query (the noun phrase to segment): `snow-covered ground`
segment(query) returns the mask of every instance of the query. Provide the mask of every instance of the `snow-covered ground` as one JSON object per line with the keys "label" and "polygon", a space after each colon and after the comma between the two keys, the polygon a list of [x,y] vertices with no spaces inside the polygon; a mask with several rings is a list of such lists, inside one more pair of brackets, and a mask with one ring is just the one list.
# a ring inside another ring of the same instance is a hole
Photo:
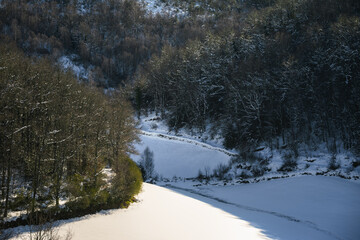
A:
{"label": "snow-covered ground", "polygon": [[154,15],[159,14],[166,14],[172,16],[182,17],[186,16],[186,12],[182,9],[178,7],[172,5],[166,2],[159,0],[139,0],[140,3],[142,3],[148,13],[150,13]]}
{"label": "snow-covered ground", "polygon": [[[155,165],[155,169],[161,175],[167,178],[174,176],[181,177],[195,177],[200,169],[203,174],[206,167],[212,175],[214,169],[220,164],[229,164],[232,157],[236,155],[236,151],[232,150],[227,150],[222,147],[222,143],[223,139],[218,135],[212,135],[209,125],[204,133],[200,133],[193,129],[192,130],[182,129],[176,132],[169,130],[165,122],[157,114],[152,113],[147,116],[142,116],[137,127],[141,130],[141,137],[142,143],[137,145],[136,148],[140,154],[147,145],[154,153]],[[258,177],[252,177],[251,166],[249,163],[238,163],[232,164],[226,177],[227,181],[243,182],[242,176],[246,175],[250,177],[244,181],[249,182],[256,182],[274,178],[305,175],[318,175],[337,176],[359,181],[360,177],[360,166],[352,167],[357,158],[349,151],[342,149],[340,142],[337,147],[336,162],[340,168],[333,170],[329,170],[329,162],[333,155],[327,149],[324,143],[316,146],[299,145],[299,156],[296,160],[297,164],[296,168],[290,172],[279,172],[288,149],[271,149],[265,145],[258,150],[254,155],[261,159],[269,159],[264,176]],[[141,156],[131,156],[138,162]]]}
{"label": "snow-covered ground", "polygon": [[83,64],[80,64],[76,63],[75,59],[78,58],[79,58],[79,56],[75,54],[70,54],[72,55],[66,55],[62,56],[58,59],[58,63],[64,70],[68,70],[72,71],[77,78],[79,80],[83,79],[88,80],[89,78],[89,74],[93,68],[92,66],[86,68]]}
{"label": "snow-covered ground", "polygon": [[[209,145],[197,145],[194,142],[182,141],[182,139],[175,139],[169,140],[168,138],[150,134],[145,135],[144,134],[140,136],[142,143],[136,145],[136,149],[141,154],[147,146],[154,154],[154,160],[155,170],[158,175],[170,179],[174,177],[188,178],[197,176],[200,169],[203,173],[207,170],[210,174],[219,164],[227,164],[230,159],[230,156],[216,148],[213,148]],[[133,159],[138,162],[141,156],[139,155],[132,155]]]}
{"label": "snow-covered ground", "polygon": [[[194,129],[190,130],[186,129],[180,129],[176,132],[174,131],[170,131],[165,121],[161,119],[161,117],[156,115],[155,113],[151,113],[146,116],[142,116],[139,121],[139,129],[145,132],[149,133],[158,134],[162,134],[196,141],[206,143],[214,147],[222,148],[222,144],[223,140],[221,136],[217,135],[212,135],[210,130],[210,126],[208,126],[205,132],[201,133]],[[233,153],[235,152],[231,151]]]}
{"label": "snow-covered ground", "polygon": [[209,135],[204,134],[200,137],[199,135],[192,135],[185,130],[182,130],[176,133],[168,130],[165,122],[161,120],[154,114],[150,114],[149,116],[141,118],[139,122],[140,136],[141,142],[135,146],[140,155],[132,155],[131,157],[137,162],[139,162],[142,153],[147,146],[154,154],[154,160],[155,170],[158,175],[167,179],[188,178],[193,178],[198,176],[199,170],[204,174],[212,174],[214,169],[218,167],[219,164],[228,164],[232,156],[234,156],[236,152],[223,149],[221,146],[221,139],[217,138],[212,139]]}
{"label": "snow-covered ground", "polygon": [[[159,240],[164,239],[178,240],[197,239],[201,240],[222,239],[283,239],[288,240],[302,239],[331,240],[335,239],[352,240],[360,239],[359,221],[360,217],[360,184],[339,178],[319,176],[304,176],[288,179],[281,179],[253,184],[221,187],[217,186],[207,186],[200,189],[187,186],[179,183],[165,188],[145,183],[142,192],[138,197],[140,201],[132,205],[127,209],[104,211],[97,214],[64,221],[59,221],[55,224],[60,227],[59,233],[63,235],[70,229],[73,235],[73,240],[94,239]],[[19,232],[27,231],[25,226],[14,229]]]}
{"label": "snow-covered ground", "polygon": [[[140,202],[133,204],[127,209],[104,211],[97,214],[75,219],[64,221],[59,221],[55,224],[60,227],[59,235],[65,235],[70,228],[74,240],[124,239],[129,240],[179,240],[204,239],[208,240],[231,239],[268,239],[262,232],[262,230],[253,226],[249,223],[231,214],[202,201],[191,197],[180,194],[168,189],[145,183],[142,192],[139,196]],[[20,232],[26,230],[25,226],[15,229]]]}
{"label": "snow-covered ground", "polygon": [[[336,239],[353,240],[360,239],[360,184],[357,182],[352,182],[337,177],[315,176],[301,176],[296,177],[249,184],[245,184],[230,186],[216,186],[210,185],[194,186],[189,183],[180,182],[167,184],[167,187],[183,194],[192,196],[197,193],[199,199],[218,207],[249,222],[265,231],[266,236],[276,239],[325,239]],[[225,208],[221,206],[226,203]]]}
{"label": "snow-covered ground", "polygon": [[[198,176],[200,170],[203,175],[212,174],[214,169],[220,164],[228,164],[232,156],[234,156],[236,152],[226,150],[221,147],[221,140],[216,138],[212,139],[207,134],[199,135],[192,135],[185,130],[181,130],[175,133],[168,130],[166,123],[154,114],[151,114],[146,117],[142,117],[139,122],[138,127],[140,130],[140,135],[141,143],[135,145],[137,151],[141,154],[147,146],[154,154],[154,159],[155,171],[159,176],[167,179],[188,178],[194,178]],[[139,162],[141,155],[132,155],[131,157],[137,162]]]}
{"label": "snow-covered ground", "polygon": [[[343,179],[339,177],[321,176],[303,176],[327,172],[328,156],[320,151],[310,156],[300,156],[298,167],[294,172],[284,174],[277,171],[282,157],[274,152],[269,166],[271,170],[261,177],[246,179],[246,184],[234,174],[233,178],[224,180],[210,179],[205,180],[185,179],[195,177],[199,170],[212,172],[217,165],[229,163],[234,152],[221,148],[221,139],[212,139],[205,135],[199,137],[183,130],[176,133],[167,130],[165,124],[153,115],[141,120],[139,125],[142,143],[135,146],[140,153],[148,146],[154,153],[155,169],[158,174],[171,181],[157,181],[158,186],[144,183],[143,190],[137,197],[140,201],[131,205],[128,209],[106,211],[93,215],[57,222],[62,235],[70,228],[73,233],[73,239],[145,239],[149,240],[170,239],[175,240],[200,239],[280,239],[289,240],[302,239],[331,240],[335,239],[350,240],[360,240],[360,182],[357,177],[359,166],[348,173],[351,157],[345,153],[339,156],[340,168],[337,172],[352,179]],[[104,169],[105,176],[111,177],[111,169]],[[18,232],[26,232],[26,226],[14,229]],[[269,149],[265,148],[259,154],[269,155]],[[133,158],[138,161],[141,157],[134,154]],[[336,174],[336,170],[324,174]]]}

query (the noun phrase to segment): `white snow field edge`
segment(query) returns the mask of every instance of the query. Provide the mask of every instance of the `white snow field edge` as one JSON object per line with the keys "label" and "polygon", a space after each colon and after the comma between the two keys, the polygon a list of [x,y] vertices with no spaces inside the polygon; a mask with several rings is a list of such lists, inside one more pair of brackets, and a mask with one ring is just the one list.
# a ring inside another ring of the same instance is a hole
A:
{"label": "white snow field edge", "polygon": [[[302,176],[252,184],[221,187],[209,186],[198,189],[188,189],[179,182],[168,189],[154,185],[144,183],[143,190],[138,197],[140,201],[131,205],[128,209],[111,210],[79,218],[56,222],[60,229],[59,233],[65,235],[67,230],[71,229],[73,236],[73,240],[93,239],[162,240],[190,240],[194,239],[201,240],[253,239],[316,240],[331,240],[335,239],[352,240],[360,239],[360,230],[359,226],[360,214],[360,184],[339,178],[319,176]],[[25,232],[28,227],[19,227],[13,230],[19,232]]]}

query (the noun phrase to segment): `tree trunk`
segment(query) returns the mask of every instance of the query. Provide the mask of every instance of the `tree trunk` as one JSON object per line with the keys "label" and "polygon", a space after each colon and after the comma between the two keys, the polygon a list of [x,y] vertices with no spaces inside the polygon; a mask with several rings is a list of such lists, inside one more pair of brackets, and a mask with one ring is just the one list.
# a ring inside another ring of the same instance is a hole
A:
{"label": "tree trunk", "polygon": [[12,148],[12,137],[10,140],[10,149],[8,158],[7,169],[6,189],[5,197],[5,201],[4,214],[3,213],[4,218],[7,217],[9,204],[10,187],[11,177],[11,166]]}

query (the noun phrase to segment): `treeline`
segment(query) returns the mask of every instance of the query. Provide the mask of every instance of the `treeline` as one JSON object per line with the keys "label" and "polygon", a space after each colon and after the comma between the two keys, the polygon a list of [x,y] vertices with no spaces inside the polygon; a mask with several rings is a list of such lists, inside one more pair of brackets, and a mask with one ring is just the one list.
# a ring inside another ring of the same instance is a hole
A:
{"label": "treeline", "polygon": [[152,15],[146,12],[139,1],[127,0],[109,0],[105,1],[75,0],[62,1],[56,0],[38,1],[14,0],[2,0],[0,10],[0,33],[10,37],[29,55],[46,55],[56,60],[62,55],[75,53],[80,56],[79,63],[92,66],[91,71],[91,80],[101,87],[116,87],[132,81],[134,75],[139,65],[145,62],[154,54],[158,54],[164,45],[181,46],[189,39],[194,39],[203,37],[202,27],[207,24],[199,19],[180,19],[176,16],[160,15]]}
{"label": "treeline", "polygon": [[255,149],[259,144],[267,143],[271,147],[287,146],[294,150],[295,156],[299,144],[304,143],[315,148],[321,142],[327,143],[328,149],[333,152],[337,151],[336,147],[338,142],[342,143],[343,148],[360,152],[360,8],[359,2],[351,0],[281,0],[277,1],[258,1],[259,9],[250,12],[239,29],[220,34],[209,33],[204,40],[189,41],[184,48],[167,47],[162,50],[161,56],[152,58],[138,76],[135,91],[137,109],[155,110],[167,119],[170,129],[176,130],[183,127],[205,130],[208,123],[212,126],[212,133],[223,135],[225,147],[243,150]]}
{"label": "treeline", "polygon": [[[69,211],[76,215],[76,210],[97,209],[104,207],[117,207],[123,205],[139,192],[142,180],[140,171],[127,154],[133,151],[132,142],[137,138],[130,104],[123,98],[122,94],[114,92],[110,97],[106,97],[99,91],[93,87],[78,83],[72,74],[63,72],[44,59],[32,59],[27,57],[19,50],[11,44],[1,42],[0,49],[0,180],[1,187],[0,206],[1,220],[11,211],[20,210],[30,213],[45,209],[51,206],[59,207],[61,199],[67,199],[66,207],[61,211]],[[106,165],[110,165],[114,173],[113,178],[104,174],[103,170]]]}

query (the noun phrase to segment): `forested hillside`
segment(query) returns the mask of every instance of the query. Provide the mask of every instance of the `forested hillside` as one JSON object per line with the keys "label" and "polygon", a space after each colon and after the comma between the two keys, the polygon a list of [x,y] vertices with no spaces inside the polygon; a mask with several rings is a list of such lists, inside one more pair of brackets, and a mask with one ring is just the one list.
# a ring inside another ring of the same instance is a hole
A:
{"label": "forested hillside", "polygon": [[[150,113],[158,115],[175,133],[182,128],[222,138],[224,147],[240,152],[238,159],[268,164],[269,158],[254,157],[254,152],[267,148],[283,151],[281,157],[295,165],[301,149],[311,152],[321,148],[335,157],[340,151],[353,152],[354,159],[348,160],[354,169],[359,166],[360,144],[360,3],[356,0],[214,0],[185,1],[171,0],[138,1],[132,0],[1,0],[0,5],[0,137],[1,215],[6,217],[9,210],[36,211],[44,207],[59,206],[61,198],[68,199],[68,208],[76,212],[100,206],[118,206],[127,202],[140,189],[141,173],[127,155],[133,151],[132,142],[137,139],[132,107],[139,117]],[[71,64],[84,66],[87,72],[86,79],[65,71],[60,58],[71,56]],[[111,166],[115,177],[104,176],[103,171],[106,165]],[[110,88],[116,89],[106,96],[101,93]],[[163,11],[150,9],[149,2]]]}
{"label": "forested hillside", "polygon": [[138,65],[145,62],[155,53],[159,53],[164,45],[181,46],[189,39],[199,38],[204,34],[199,27],[198,20],[184,19],[180,21],[177,17],[173,17],[162,15],[152,15],[146,12],[138,1],[128,0],[118,0],[96,1],[87,0],[71,1],[58,1],[52,0],[48,1],[4,0],[0,9],[0,22],[2,35],[10,36],[17,44],[29,54],[38,55],[46,55],[54,60],[65,54],[78,54],[77,61],[91,67],[91,80],[101,87],[116,87],[132,80]]}
{"label": "forested hillside", "polygon": [[[81,215],[87,212],[112,207],[125,206],[140,189],[142,180],[140,171],[127,154],[133,151],[133,141],[137,139],[130,103],[114,92],[111,97],[106,97],[94,87],[79,84],[72,74],[63,72],[44,59],[36,60],[28,58],[19,50],[11,44],[3,44],[0,48],[0,159],[0,175],[1,191],[0,208],[1,220],[7,216],[9,211],[21,211],[21,213],[33,213],[39,211],[53,209],[53,215],[59,214],[65,217]],[[111,166],[112,170],[111,176],[106,175],[103,170],[105,166]]]}
{"label": "forested hillside", "polygon": [[360,134],[360,32],[359,4],[357,1],[284,0],[280,1],[258,1],[257,8],[250,11],[237,27],[221,33],[208,31],[204,39],[189,41],[181,48],[169,47],[163,48],[160,57],[153,57],[142,71],[137,80],[138,105],[161,113],[163,118],[167,119],[170,128],[175,130],[184,127],[205,130],[209,123],[214,133],[223,135],[225,147],[243,150],[253,149],[262,144],[277,148],[284,147],[290,148],[297,155],[298,145],[304,143],[316,149],[318,144],[325,142],[329,151],[336,153],[341,141],[341,148],[349,149],[359,152]]}

